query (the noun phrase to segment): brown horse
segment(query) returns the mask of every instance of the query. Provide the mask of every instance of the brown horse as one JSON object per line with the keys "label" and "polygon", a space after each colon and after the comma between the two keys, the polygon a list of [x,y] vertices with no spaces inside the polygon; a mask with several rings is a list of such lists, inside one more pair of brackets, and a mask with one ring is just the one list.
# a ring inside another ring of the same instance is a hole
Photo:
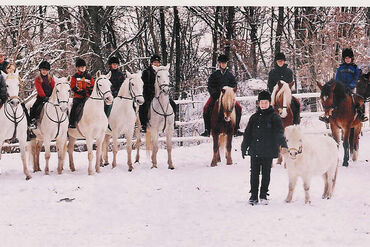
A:
{"label": "brown horse", "polygon": [[357,160],[357,154],[359,146],[359,135],[361,131],[362,124],[355,110],[355,106],[356,104],[352,96],[346,93],[346,89],[344,84],[333,79],[323,86],[319,83],[317,83],[321,91],[320,99],[325,112],[325,115],[329,117],[331,131],[334,139],[339,146],[340,141],[339,130],[340,128],[342,131],[343,146],[344,150],[343,166],[348,166],[349,154],[351,152],[353,161]]}
{"label": "brown horse", "polygon": [[210,166],[217,166],[217,162],[221,162],[219,148],[223,148],[225,144],[225,138],[226,140],[226,154],[227,166],[232,164],[231,152],[232,146],[232,139],[235,127],[236,119],[235,103],[236,101],[236,93],[237,87],[233,88],[226,86],[221,90],[220,98],[216,101],[212,111],[211,120],[211,132],[213,139],[213,152],[214,152],[212,161]]}
{"label": "brown horse", "polygon": [[[283,81],[279,81],[275,86],[271,96],[271,104],[275,111],[281,118],[284,130],[287,126],[293,125],[293,121],[294,117],[293,112],[291,108],[291,103],[293,96],[292,98],[291,88],[294,84],[294,82],[288,83],[287,83]],[[281,164],[282,161],[282,157],[280,153],[279,154],[277,164]]]}

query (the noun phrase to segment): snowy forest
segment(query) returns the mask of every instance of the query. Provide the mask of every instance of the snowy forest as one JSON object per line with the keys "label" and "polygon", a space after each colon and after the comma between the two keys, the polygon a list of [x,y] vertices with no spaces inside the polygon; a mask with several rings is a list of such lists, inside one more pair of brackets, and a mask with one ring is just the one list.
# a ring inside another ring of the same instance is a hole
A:
{"label": "snowy forest", "polygon": [[229,65],[237,77],[238,82],[252,78],[267,79],[268,72],[273,66],[274,54],[280,51],[286,53],[288,66],[293,70],[296,87],[301,92],[309,92],[316,91],[315,81],[327,81],[334,76],[335,70],[341,62],[341,50],[346,47],[351,47],[355,54],[355,63],[363,69],[368,69],[369,54],[370,18],[370,8],[366,7],[226,7],[216,6],[212,7],[130,6],[79,6],[75,7],[63,6],[1,6],[0,30],[3,35],[0,46],[7,55],[7,60],[16,63],[24,82],[24,92],[26,97],[33,89],[33,80],[37,72],[39,63],[44,59],[49,61],[52,66],[51,72],[58,76],[72,75],[75,71],[74,62],[78,56],[87,60],[89,69],[93,74],[98,70],[107,71],[107,60],[114,55],[120,57],[122,69],[134,72],[144,69],[148,64],[150,56],[154,53],[161,54],[163,65],[171,63],[171,77],[174,88],[173,97],[177,99],[187,97],[187,92],[204,92],[208,76],[216,67],[216,59],[218,55],[224,53],[230,57]]}

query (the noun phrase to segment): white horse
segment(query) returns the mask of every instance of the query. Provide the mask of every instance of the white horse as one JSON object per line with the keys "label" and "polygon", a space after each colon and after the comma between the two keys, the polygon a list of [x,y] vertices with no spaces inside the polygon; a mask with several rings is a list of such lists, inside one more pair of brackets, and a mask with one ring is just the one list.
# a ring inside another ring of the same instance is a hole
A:
{"label": "white horse", "polygon": [[309,193],[311,178],[316,175],[322,175],[324,179],[325,185],[324,191],[322,198],[331,199],[335,185],[337,173],[337,168],[339,160],[338,155],[338,150],[336,142],[331,138],[327,136],[317,135],[304,135],[298,125],[285,127],[285,134],[288,146],[288,151],[283,154],[285,160],[287,165],[289,180],[289,191],[285,202],[291,202],[296,182],[298,177],[301,177],[303,181],[305,193],[305,203],[310,203],[310,195]]}
{"label": "white horse", "polygon": [[81,120],[76,124],[76,128],[73,129],[69,128],[68,131],[69,137],[68,150],[70,167],[71,171],[75,171],[75,167],[73,159],[74,144],[75,144],[77,138],[82,138],[86,139],[86,144],[88,152],[88,157],[89,163],[88,172],[89,176],[93,174],[92,164],[93,154],[93,140],[96,139],[96,164],[95,169],[98,174],[100,171],[100,162],[101,158],[102,144],[108,124],[108,120],[104,112],[104,102],[108,105],[112,104],[113,100],[113,96],[111,91],[110,73],[107,75],[102,75],[100,71],[98,71],[95,78],[97,78],[95,82],[91,96],[86,101],[84,106]]}
{"label": "white horse", "polygon": [[[0,110],[0,151],[5,140],[17,138],[19,142],[19,146],[23,165],[23,170],[27,180],[31,178],[30,174],[27,167],[26,153],[27,135],[27,122],[26,115],[21,105],[21,99],[18,97],[20,80],[18,71],[14,71],[16,72],[11,74],[6,74],[1,72],[6,82],[7,86],[7,90],[9,97],[5,104],[4,104]],[[0,160],[1,158],[1,152],[0,153]]]}
{"label": "white horse", "polygon": [[63,165],[67,149],[66,145],[68,125],[68,103],[71,91],[70,88],[70,77],[66,78],[54,78],[55,82],[55,86],[49,100],[45,104],[41,113],[40,118],[37,124],[38,128],[33,131],[37,137],[31,140],[31,153],[34,170],[34,172],[41,171],[39,161],[39,157],[43,143],[45,148],[45,158],[46,162],[45,167],[45,174],[49,175],[50,144],[51,140],[56,140],[56,144],[58,155],[58,174],[62,174]]}
{"label": "white horse", "polygon": [[174,130],[174,111],[171,106],[169,99],[169,69],[169,64],[166,66],[158,66],[160,67],[153,66],[153,68],[156,72],[155,87],[155,96],[150,104],[149,121],[146,132],[146,143],[147,155],[152,148],[152,168],[157,168],[157,163],[158,141],[159,133],[164,132],[166,136],[166,143],[168,155],[168,169],[174,169],[171,155],[172,147],[172,137]]}
{"label": "white horse", "polygon": [[[118,150],[118,145],[117,140],[120,135],[124,134],[127,141],[127,163],[129,167],[129,171],[133,170],[131,157],[132,147],[132,139],[135,128],[135,124],[137,117],[135,106],[144,104],[143,89],[143,82],[141,78],[142,74],[141,72],[133,74],[126,72],[127,77],[121,86],[117,97],[114,99],[112,109],[108,120],[111,131],[108,130],[104,140],[103,149],[105,164],[108,164],[108,144],[112,135],[113,140],[113,159],[112,168],[116,167],[116,157]],[[140,144],[137,143],[137,154],[136,161],[140,160],[138,159]],[[140,134],[136,137],[139,138]],[[123,117],[123,112],[124,114],[124,120]]]}

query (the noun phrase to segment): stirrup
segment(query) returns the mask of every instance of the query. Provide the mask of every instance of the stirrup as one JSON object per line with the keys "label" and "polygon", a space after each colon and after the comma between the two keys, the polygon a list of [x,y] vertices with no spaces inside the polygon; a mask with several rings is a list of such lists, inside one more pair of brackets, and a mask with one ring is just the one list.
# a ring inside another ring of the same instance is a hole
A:
{"label": "stirrup", "polygon": [[361,122],[365,122],[369,120],[368,117],[363,115],[363,116],[360,117]]}
{"label": "stirrup", "polygon": [[330,123],[329,118],[328,118],[324,116],[320,116],[319,119],[321,121],[322,121],[326,123]]}

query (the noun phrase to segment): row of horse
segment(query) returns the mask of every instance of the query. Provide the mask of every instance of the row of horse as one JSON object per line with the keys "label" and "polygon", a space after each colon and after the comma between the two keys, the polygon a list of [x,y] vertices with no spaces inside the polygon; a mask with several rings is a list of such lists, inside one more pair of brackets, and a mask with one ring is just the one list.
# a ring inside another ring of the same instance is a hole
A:
{"label": "row of horse", "polygon": [[[69,153],[69,164],[71,171],[76,171],[73,157],[74,145],[77,139],[85,139],[88,153],[88,175],[94,174],[92,165],[93,161],[93,142],[96,141],[96,156],[95,171],[100,173],[100,167],[103,162],[108,163],[108,142],[113,138],[113,167],[117,166],[118,137],[124,133],[127,140],[127,151],[128,155],[127,162],[130,172],[133,168],[131,159],[132,145],[132,139],[135,129],[135,123],[139,125],[135,130],[140,131],[140,122],[137,117],[137,106],[144,103],[143,92],[143,83],[140,72],[133,74],[127,72],[127,76],[120,89],[117,97],[113,98],[111,90],[110,73],[104,75],[99,70],[96,74],[96,80],[91,95],[85,102],[80,119],[74,128],[68,128],[68,114],[70,106],[69,102],[71,93],[70,84],[70,78],[54,78],[56,83],[51,95],[43,107],[40,117],[37,123],[37,129],[33,131],[36,137],[27,144],[27,110],[22,104],[22,99],[18,97],[19,91],[20,79],[17,71],[11,74],[3,74],[7,85],[9,98],[0,111],[0,123],[2,127],[0,131],[0,150],[5,140],[11,140],[18,139],[24,172],[27,180],[32,178],[27,166],[26,151],[28,149],[34,172],[40,171],[40,153],[43,145],[45,149],[45,174],[49,174],[50,147],[51,141],[55,140],[58,157],[58,173],[62,174],[66,153]],[[170,84],[168,66],[153,67],[156,71],[155,90],[155,96],[150,106],[150,116],[146,134],[146,148],[148,153],[152,149],[152,159],[153,167],[157,167],[158,136],[160,132],[165,132],[167,139],[168,161],[168,168],[173,169],[171,150],[172,137],[174,129],[174,112],[169,102]],[[108,119],[104,111],[104,104],[112,105],[112,109]],[[139,162],[140,132],[138,134],[136,162]]]}

